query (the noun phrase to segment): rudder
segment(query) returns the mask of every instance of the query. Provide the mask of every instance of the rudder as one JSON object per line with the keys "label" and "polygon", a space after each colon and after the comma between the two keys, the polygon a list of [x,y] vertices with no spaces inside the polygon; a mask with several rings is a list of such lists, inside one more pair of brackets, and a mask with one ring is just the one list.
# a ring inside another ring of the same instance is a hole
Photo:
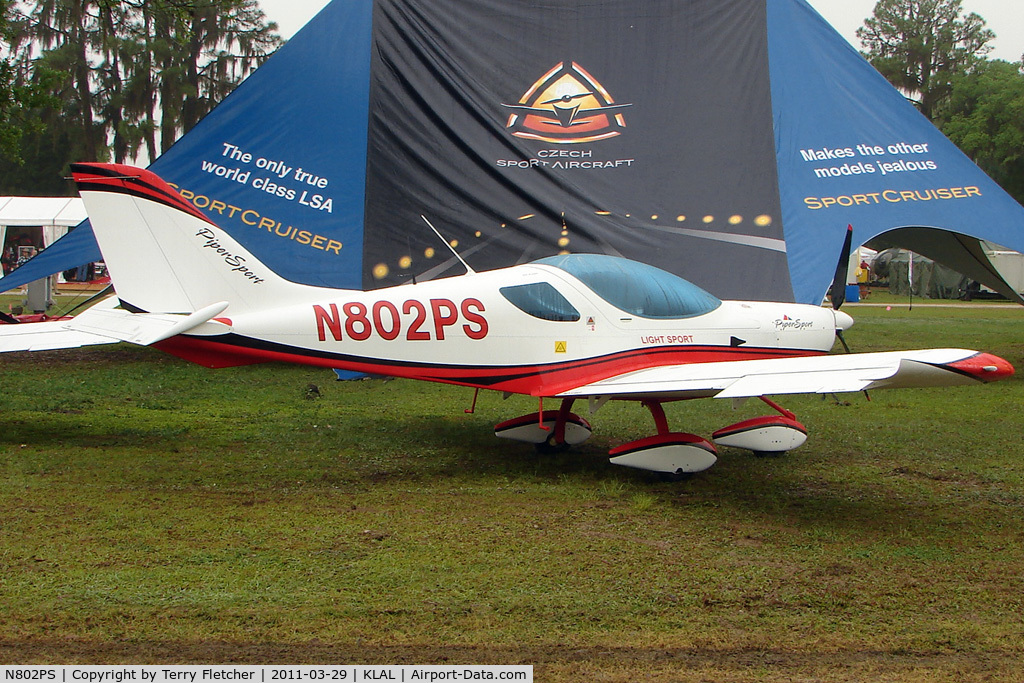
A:
{"label": "rudder", "polygon": [[229,301],[229,312],[273,305],[304,287],[281,278],[160,178],[150,171],[126,165],[98,163],[78,163],[71,167],[115,289],[123,303],[144,311],[159,313],[191,313],[218,301]]}

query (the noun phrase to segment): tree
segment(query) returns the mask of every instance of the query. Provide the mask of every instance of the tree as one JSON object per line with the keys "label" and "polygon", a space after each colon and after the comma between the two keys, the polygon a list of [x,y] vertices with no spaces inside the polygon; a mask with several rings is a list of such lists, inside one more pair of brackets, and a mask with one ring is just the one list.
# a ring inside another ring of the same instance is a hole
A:
{"label": "tree", "polygon": [[[8,31],[11,53],[20,55],[21,65],[36,83],[40,74],[52,74],[48,89],[56,101],[40,118],[50,128],[51,138],[73,141],[72,160],[99,161],[112,157],[117,162],[132,160],[142,148],[152,160],[192,127],[282,43],[274,24],[268,22],[255,0],[26,0],[19,30]],[[0,0],[0,9],[9,9],[11,0]],[[5,95],[0,85],[0,103]]]}
{"label": "tree", "polygon": [[968,155],[991,177],[1019,201],[1024,203],[1024,62],[1015,64],[995,59],[980,65],[971,74],[958,76],[953,81],[946,119],[940,128],[962,151]]}
{"label": "tree", "polygon": [[52,103],[53,98],[47,95],[41,88],[26,81],[17,64],[11,60],[5,58],[0,60],[0,157],[19,165],[25,164],[22,154],[22,138],[39,124],[32,115],[37,109]]}
{"label": "tree", "polygon": [[33,42],[46,52],[39,64],[64,75],[58,94],[64,104],[63,115],[80,137],[83,153],[83,161],[104,161],[106,127],[102,121],[96,121],[96,109],[93,90],[93,51],[103,43],[96,15],[97,5],[90,0],[39,0],[30,14],[31,22],[28,29],[21,37],[24,43]]}
{"label": "tree", "polygon": [[953,79],[974,67],[991,49],[988,45],[995,33],[985,27],[985,22],[977,13],[963,15],[961,0],[878,0],[872,15],[856,33],[866,50],[865,56],[892,84],[906,94],[929,119],[934,119],[951,93]]}
{"label": "tree", "polygon": [[65,128],[40,125],[24,132],[19,142],[19,152],[24,163],[16,163],[7,158],[0,158],[0,195],[51,196],[76,196],[77,191],[73,183],[67,180],[69,160],[79,158],[75,136]]}
{"label": "tree", "polygon": [[153,8],[163,8],[150,17],[159,35],[170,37],[153,45],[152,53],[159,65],[156,81],[161,107],[160,130],[161,151],[166,151],[179,135],[187,132],[238,85],[252,70],[264,62],[283,43],[276,33],[276,24],[268,23],[256,0],[198,0],[184,8],[153,3]]}
{"label": "tree", "polygon": [[[47,93],[55,81],[54,74],[41,71],[39,81],[34,83],[29,78],[29,71],[25,63],[6,56],[0,59],[0,158],[20,166],[25,165],[22,153],[22,141],[25,135],[37,131],[40,124],[36,117],[39,110],[53,104],[56,99]],[[17,34],[22,17],[16,11],[12,3],[0,0],[0,54],[10,54],[11,38]]]}

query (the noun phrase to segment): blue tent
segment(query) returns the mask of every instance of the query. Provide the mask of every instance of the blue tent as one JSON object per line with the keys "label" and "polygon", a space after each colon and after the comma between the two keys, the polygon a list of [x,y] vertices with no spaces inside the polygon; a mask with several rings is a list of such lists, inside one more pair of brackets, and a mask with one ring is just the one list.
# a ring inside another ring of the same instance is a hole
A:
{"label": "blue tent", "polygon": [[[367,289],[462,271],[419,216],[426,214],[477,271],[565,252],[600,252],[633,258],[673,271],[724,298],[820,302],[834,277],[849,224],[855,246],[879,237],[937,260],[1012,296],[983,253],[979,239],[1024,252],[1024,210],[935,129],[803,0],[600,0],[582,5],[572,0],[335,0],[151,167],[285,278],[309,284]],[[85,225],[6,279],[10,286],[99,257]]]}

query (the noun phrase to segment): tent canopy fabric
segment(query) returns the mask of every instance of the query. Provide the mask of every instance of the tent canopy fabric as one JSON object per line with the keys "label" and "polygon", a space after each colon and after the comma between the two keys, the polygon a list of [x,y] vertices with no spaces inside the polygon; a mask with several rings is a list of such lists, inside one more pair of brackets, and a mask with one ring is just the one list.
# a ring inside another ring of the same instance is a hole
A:
{"label": "tent canopy fabric", "polygon": [[970,279],[964,275],[926,257],[896,248],[882,250],[876,257],[874,269],[879,279],[887,281],[889,293],[901,296],[914,296],[935,299],[953,299],[962,298],[967,291]]}
{"label": "tent canopy fabric", "polygon": [[[86,212],[81,198],[55,197],[0,197],[0,247],[6,242],[7,229],[11,227],[42,227],[42,244],[44,248],[60,242],[71,227],[78,225],[86,218]],[[50,270],[54,262],[49,259],[41,260],[37,257],[25,264],[26,271],[15,276],[3,277],[4,289],[11,289],[71,267],[63,268],[58,266],[68,262],[67,258],[57,259],[58,268]],[[87,252],[79,250],[71,260],[80,261]],[[90,233],[89,238],[95,243]]]}
{"label": "tent canopy fabric", "polygon": [[[456,261],[419,218],[425,213],[477,271],[568,252],[606,253],[636,259],[681,275],[720,297],[819,303],[832,281],[849,225],[855,246],[884,235],[960,269],[998,291],[1011,292],[977,246],[982,239],[1024,252],[1024,210],[931,125],[803,0],[599,0],[581,5],[573,0],[335,0],[151,167],[283,277],[308,284],[366,289],[461,272]],[[69,267],[96,256],[81,234],[73,248],[58,241],[53,258]]]}
{"label": "tent canopy fabric", "polygon": [[72,230],[23,265],[0,279],[4,291],[8,291],[34,281],[89,263],[102,260],[100,251],[87,220],[84,225]]}
{"label": "tent canopy fabric", "polygon": [[55,197],[28,197],[14,196],[12,197],[0,197],[0,225],[9,227],[54,225],[61,226],[75,226],[82,222],[87,215],[81,198]]}

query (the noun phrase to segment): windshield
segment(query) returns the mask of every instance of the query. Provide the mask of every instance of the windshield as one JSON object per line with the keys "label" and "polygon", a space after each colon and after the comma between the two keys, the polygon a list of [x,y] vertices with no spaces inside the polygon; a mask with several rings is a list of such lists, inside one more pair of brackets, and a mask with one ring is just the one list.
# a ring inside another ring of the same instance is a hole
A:
{"label": "windshield", "polygon": [[675,275],[649,265],[617,257],[593,254],[571,254],[544,258],[535,263],[556,267],[567,272],[582,282],[611,305],[637,316],[658,319],[686,318],[704,314],[714,310],[722,304],[720,300],[697,286]]}

